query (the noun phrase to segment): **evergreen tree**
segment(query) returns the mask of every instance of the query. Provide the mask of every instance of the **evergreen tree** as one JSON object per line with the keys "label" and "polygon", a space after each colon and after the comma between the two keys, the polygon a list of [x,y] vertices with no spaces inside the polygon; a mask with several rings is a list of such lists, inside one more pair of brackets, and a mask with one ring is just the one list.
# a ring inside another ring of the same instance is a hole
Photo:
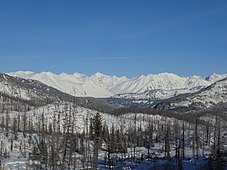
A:
{"label": "evergreen tree", "polygon": [[93,133],[94,131],[94,149],[93,164],[93,168],[96,169],[98,168],[98,151],[101,143],[100,142],[101,139],[100,139],[102,132],[102,119],[101,115],[97,112],[94,118],[93,117],[93,122],[92,122],[94,130]]}

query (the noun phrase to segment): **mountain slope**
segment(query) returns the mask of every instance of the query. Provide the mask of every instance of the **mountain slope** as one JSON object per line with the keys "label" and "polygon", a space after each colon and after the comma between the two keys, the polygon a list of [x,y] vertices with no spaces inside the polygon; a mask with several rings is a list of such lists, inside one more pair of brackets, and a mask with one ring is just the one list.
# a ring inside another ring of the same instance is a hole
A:
{"label": "mountain slope", "polygon": [[51,100],[54,98],[52,94],[51,96],[51,93],[58,93],[55,89],[44,84],[38,81],[29,79],[24,79],[16,77],[17,78],[8,75],[0,73],[0,92],[3,94],[16,98],[29,101],[31,100],[36,101],[44,101],[48,99]]}
{"label": "mountain slope", "polygon": [[221,75],[213,74],[208,77],[193,76],[189,77],[182,77],[171,73],[151,74],[139,76],[140,77],[131,78],[112,76],[105,75],[101,73],[97,73],[89,77],[85,75],[77,73],[72,74],[72,75],[64,73],[58,75],[50,72],[35,73],[31,72],[27,72],[19,71],[20,72],[7,73],[12,76],[21,77],[27,79],[32,79],[40,81],[59,90],[74,96],[89,97],[104,98],[108,97],[132,99],[150,99],[154,100],[161,99],[165,99],[176,96],[180,94],[189,93],[193,93],[198,91],[227,76],[226,74]]}
{"label": "mountain slope", "polygon": [[90,77],[90,78],[94,83],[99,85],[104,88],[109,90],[112,94],[115,94],[113,90],[112,89],[119,84],[120,84],[129,80],[128,78],[124,76],[124,77],[111,76],[103,74],[98,72],[99,73],[96,73]]}
{"label": "mountain slope", "polygon": [[50,72],[35,73],[31,72],[24,72],[18,71],[20,72],[10,73],[8,75],[20,77],[27,79],[31,79],[40,81],[45,84],[46,84],[66,93],[70,94],[74,96],[85,97],[108,97],[112,95],[112,93],[107,90],[96,84],[85,75],[77,73],[75,73],[71,75],[64,73],[58,75]]}
{"label": "mountain slope", "polygon": [[4,96],[7,98],[28,103],[31,105],[45,105],[49,103],[60,101],[66,101],[74,103],[75,105],[87,108],[93,109],[98,111],[102,111],[111,112],[112,109],[118,108],[117,106],[108,104],[108,103],[102,100],[89,97],[81,98],[82,97],[77,97],[70,95],[52,87],[42,83],[36,80],[26,79],[21,78],[17,77],[13,77],[3,73],[0,73],[0,97]]}
{"label": "mountain slope", "polygon": [[220,80],[201,90],[197,92],[189,94],[185,94],[162,101],[154,104],[154,108],[161,109],[167,108],[173,110],[189,111],[198,110],[205,110],[212,107],[225,103],[227,103],[227,78],[223,78],[225,79]]}
{"label": "mountain slope", "polygon": [[114,92],[118,92],[119,93],[113,97],[120,98],[124,98],[145,99],[151,99],[155,100],[160,99],[165,99],[176,96],[180,94],[188,93],[192,93],[200,90],[203,88],[208,86],[214,82],[218,80],[227,76],[227,75],[220,75],[211,79],[212,78],[205,78],[198,76],[185,77],[181,77],[171,73],[161,73],[163,74],[158,74],[154,75],[150,74],[145,76],[143,75],[137,78],[128,81],[118,85],[118,86],[114,87]]}

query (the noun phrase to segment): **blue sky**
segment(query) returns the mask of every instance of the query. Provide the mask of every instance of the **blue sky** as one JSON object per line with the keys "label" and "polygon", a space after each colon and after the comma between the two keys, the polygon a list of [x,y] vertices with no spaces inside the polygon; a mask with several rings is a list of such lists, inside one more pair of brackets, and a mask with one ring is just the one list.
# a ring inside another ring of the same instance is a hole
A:
{"label": "blue sky", "polygon": [[0,72],[7,72],[21,70],[27,70],[36,72],[47,71],[51,71],[57,73],[65,72],[70,73],[78,72],[90,75],[96,72],[102,72],[106,74],[117,75],[125,75],[129,77],[137,76],[141,74],[171,72],[181,75],[208,75],[212,73],[227,73],[227,1],[199,0],[184,1],[180,0],[165,1],[137,0],[113,0],[109,1],[105,0],[69,0],[65,1],[61,0],[19,0],[2,0],[0,3]]}

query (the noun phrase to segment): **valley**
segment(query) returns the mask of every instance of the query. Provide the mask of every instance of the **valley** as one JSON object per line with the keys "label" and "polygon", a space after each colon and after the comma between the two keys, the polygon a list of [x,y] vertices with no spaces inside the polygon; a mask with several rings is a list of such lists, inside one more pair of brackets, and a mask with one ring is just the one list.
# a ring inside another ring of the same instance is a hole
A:
{"label": "valley", "polygon": [[[50,82],[47,77],[42,81],[23,76],[11,76],[7,74],[0,74],[0,112],[1,143],[0,147],[1,167],[7,169],[87,169],[91,168],[108,169],[156,169],[180,168],[205,169],[209,166],[214,166],[226,167],[227,135],[226,92],[227,82],[223,75],[213,75],[208,78],[198,78],[190,88],[197,89],[194,93],[189,89],[180,90],[181,94],[170,96],[168,92],[164,98],[148,97],[136,98],[122,94],[114,95],[107,98],[94,98],[90,96],[83,97],[72,95],[66,91],[70,89],[67,85],[63,91],[49,84],[43,84],[44,80]],[[98,80],[100,86],[110,87],[113,80],[122,81],[127,78],[114,78],[110,80],[99,73],[104,80]],[[158,82],[172,93],[176,84],[175,79],[171,84],[165,73],[164,79],[168,85]],[[114,86],[120,88],[120,84],[126,89],[125,82]],[[157,93],[157,88],[153,87],[151,92]],[[26,72],[22,74],[35,75],[35,73]],[[85,80],[81,88],[87,86]],[[61,83],[66,84],[69,80],[65,83],[61,77]],[[142,82],[141,91],[145,87]],[[94,92],[100,90],[93,87]],[[152,80],[149,79],[148,83],[152,84]],[[82,79],[77,80],[73,77],[74,82]],[[192,78],[182,78],[187,80]]]}

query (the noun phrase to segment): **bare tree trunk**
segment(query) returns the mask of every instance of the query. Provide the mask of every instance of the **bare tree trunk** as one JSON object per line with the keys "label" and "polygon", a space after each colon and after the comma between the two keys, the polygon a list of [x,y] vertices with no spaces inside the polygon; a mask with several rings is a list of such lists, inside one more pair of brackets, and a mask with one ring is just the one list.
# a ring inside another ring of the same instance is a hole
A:
{"label": "bare tree trunk", "polygon": [[99,143],[99,139],[95,139],[94,144],[94,151],[93,160],[94,158],[93,165],[94,169],[97,169],[98,167],[98,157]]}
{"label": "bare tree trunk", "polygon": [[185,158],[185,124],[183,121],[182,128],[182,157],[184,161]]}

